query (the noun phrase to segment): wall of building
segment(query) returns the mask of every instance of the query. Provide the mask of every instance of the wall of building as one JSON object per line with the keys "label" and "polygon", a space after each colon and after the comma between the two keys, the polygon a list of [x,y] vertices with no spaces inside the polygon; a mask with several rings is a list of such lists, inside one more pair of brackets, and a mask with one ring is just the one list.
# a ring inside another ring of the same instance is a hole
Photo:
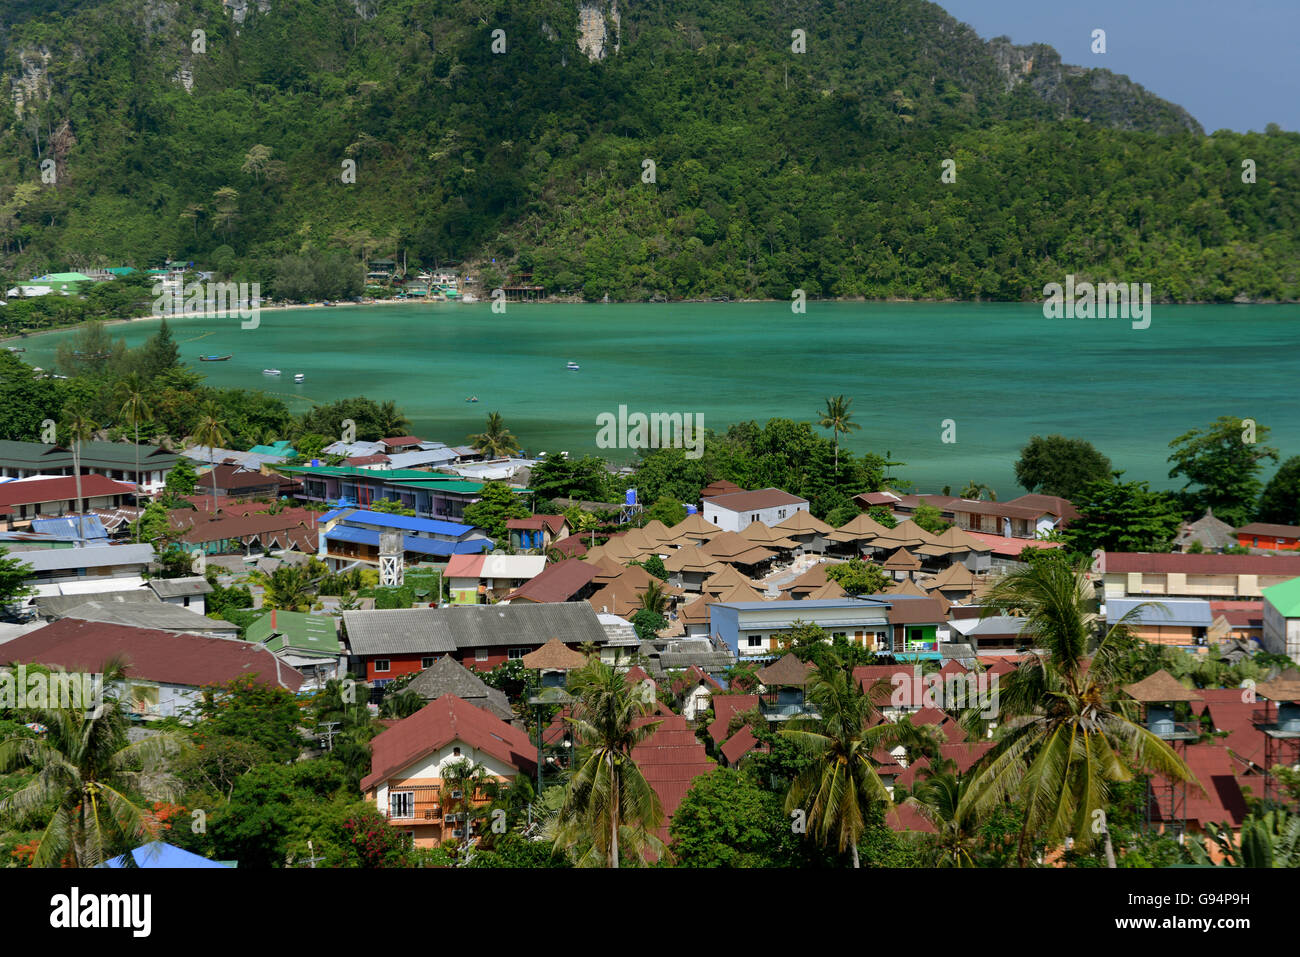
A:
{"label": "wall of building", "polygon": [[760,509],[752,509],[739,513],[710,504],[710,499],[704,499],[703,510],[705,520],[727,531],[739,532],[756,520],[770,527],[774,527],[787,519],[797,511],[809,511],[808,503],[789,504]]}

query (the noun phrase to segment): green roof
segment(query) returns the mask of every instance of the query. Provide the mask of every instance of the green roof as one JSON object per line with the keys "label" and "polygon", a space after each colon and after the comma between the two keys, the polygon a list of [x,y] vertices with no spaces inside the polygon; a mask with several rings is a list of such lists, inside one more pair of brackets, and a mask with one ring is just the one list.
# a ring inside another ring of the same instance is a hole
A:
{"label": "green roof", "polygon": [[1300,618],[1300,577],[1266,588],[1262,592],[1263,597],[1278,610],[1281,615],[1286,618]]}
{"label": "green roof", "polygon": [[[64,447],[51,444],[0,439],[0,464],[11,467],[40,468],[55,468],[73,464],[71,452]],[[88,441],[81,443],[80,455],[83,467],[129,467],[134,470],[136,459],[136,446],[129,442]],[[169,469],[180,457],[159,447],[142,444],[139,448],[140,469]]]}
{"label": "green roof", "polygon": [[[268,650],[275,652],[286,648],[292,651],[307,651],[327,655],[337,655],[343,652],[333,617],[277,610],[273,613],[269,612],[248,626],[245,633],[246,640],[257,643],[263,643]],[[272,617],[276,620],[274,630],[272,626]]]}
{"label": "green roof", "polygon": [[[485,483],[462,480],[457,477],[411,469],[370,470],[349,466],[280,466],[279,471],[298,473],[308,476],[317,476],[357,478],[380,482],[387,485],[427,489],[433,485],[440,491],[474,495],[481,493]],[[525,493],[528,489],[518,489],[517,492]]]}
{"label": "green roof", "polygon": [[249,449],[249,453],[256,454],[292,457],[296,455],[296,451],[291,447],[291,443],[286,440],[281,440],[269,445],[256,445]]}
{"label": "green roof", "polygon": [[109,267],[104,271],[116,276],[130,276],[138,271],[133,267]]}
{"label": "green roof", "polygon": [[80,272],[64,272],[60,273],[52,273],[43,275],[34,278],[33,282],[73,283],[80,282],[95,282],[92,278]]}

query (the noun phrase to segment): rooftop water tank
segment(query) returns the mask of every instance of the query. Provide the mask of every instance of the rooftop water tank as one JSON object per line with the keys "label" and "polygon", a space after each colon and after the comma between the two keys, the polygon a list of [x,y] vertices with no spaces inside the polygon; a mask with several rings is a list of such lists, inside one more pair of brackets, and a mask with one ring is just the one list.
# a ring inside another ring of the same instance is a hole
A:
{"label": "rooftop water tank", "polygon": [[311,467],[320,467],[320,459],[312,459],[310,463]]}
{"label": "rooftop water tank", "polygon": [[630,506],[637,504],[637,493],[635,488],[626,490],[625,504]]}
{"label": "rooftop water tank", "polygon": [[690,504],[686,504],[686,512],[688,516],[697,514],[697,506]]}
{"label": "rooftop water tank", "polygon": [[1290,732],[1300,732],[1300,703],[1292,702],[1279,702],[1277,727],[1279,731]]}

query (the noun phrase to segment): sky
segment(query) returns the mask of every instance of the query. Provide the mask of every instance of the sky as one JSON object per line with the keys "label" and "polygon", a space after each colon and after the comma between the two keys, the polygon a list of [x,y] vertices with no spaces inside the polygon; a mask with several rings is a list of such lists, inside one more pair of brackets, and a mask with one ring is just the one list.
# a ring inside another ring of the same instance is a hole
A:
{"label": "sky", "polygon": [[[1106,69],[1126,75],[1156,95],[1186,108],[1209,133],[1221,129],[1262,131],[1270,121],[1289,131],[1300,131],[1300,62],[1295,53],[1300,35],[1300,0],[935,0],[954,17],[970,25],[983,39],[1007,35],[1017,44],[1044,42],[1056,48],[1065,63]],[[1105,29],[1106,53],[1092,53],[1092,30]]]}

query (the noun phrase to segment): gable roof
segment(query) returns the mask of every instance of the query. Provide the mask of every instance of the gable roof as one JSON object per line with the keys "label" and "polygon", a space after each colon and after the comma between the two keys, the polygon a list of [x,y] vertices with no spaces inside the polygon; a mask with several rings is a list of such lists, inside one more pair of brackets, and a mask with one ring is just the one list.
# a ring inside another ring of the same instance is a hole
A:
{"label": "gable roof", "polygon": [[496,646],[537,647],[556,637],[569,644],[593,643],[602,645],[609,639],[595,612],[587,602],[573,602],[466,605],[437,608],[349,611],[342,615],[352,653],[358,656],[399,654],[424,655],[454,652],[459,649]]}
{"label": "gable roof", "polygon": [[1194,690],[1186,688],[1164,669],[1160,669],[1137,682],[1123,686],[1123,690],[1137,701],[1147,703],[1186,702],[1202,700],[1202,696]]}
{"label": "gable roof", "polygon": [[420,672],[403,690],[412,691],[428,701],[434,701],[446,695],[452,695],[474,706],[485,709],[505,721],[509,721],[514,717],[507,695],[502,691],[489,686],[470,670],[448,655],[436,659],[434,664]]}
{"label": "gable roof", "polygon": [[578,559],[568,559],[547,567],[529,582],[509,594],[506,601],[517,600],[536,603],[549,603],[566,602],[579,592],[596,577],[596,566]]}
{"label": "gable roof", "polygon": [[812,515],[811,511],[800,509],[775,526],[791,537],[810,534],[831,535],[835,530],[830,525]]}
{"label": "gable roof", "polygon": [[1300,618],[1300,576],[1288,581],[1262,589],[1262,597],[1278,611],[1285,618]]}
{"label": "gable roof", "polygon": [[476,707],[453,694],[446,694],[380,734],[371,741],[372,771],[360,783],[361,790],[366,791],[427,755],[455,741],[460,741],[474,749],[485,752],[519,771],[527,771],[536,767],[536,748],[525,734],[484,709]]}
{"label": "gable roof", "polygon": [[712,495],[704,498],[704,504],[708,507],[739,513],[754,511],[787,505],[808,505],[807,500],[790,494],[780,489],[768,487],[762,490],[734,492]]}
{"label": "gable roof", "polygon": [[198,634],[205,633],[222,633],[236,637],[240,627],[232,622],[210,618],[188,609],[164,602],[126,602],[93,600],[65,609],[60,617],[109,624],[114,624],[167,631]]}
{"label": "gable roof", "polygon": [[[0,484],[0,509],[16,506],[77,500],[76,476],[55,478],[36,478],[16,480]],[[99,474],[82,474],[81,481],[81,496],[83,500],[106,496],[134,495],[137,487],[131,483],[116,481]]]}
{"label": "gable roof", "polygon": [[72,671],[102,672],[104,664],[115,655],[127,659],[127,674],[132,677],[156,682],[191,687],[225,683],[245,675],[254,675],[259,683],[298,691],[304,677],[264,648],[235,638],[213,637],[65,618],[5,643],[3,653],[5,661],[35,662]]}
{"label": "gable roof", "polygon": [[332,616],[273,609],[247,626],[244,640],[263,644],[271,651],[289,650],[307,652],[328,656],[342,655],[342,643],[339,638],[336,621]]}

